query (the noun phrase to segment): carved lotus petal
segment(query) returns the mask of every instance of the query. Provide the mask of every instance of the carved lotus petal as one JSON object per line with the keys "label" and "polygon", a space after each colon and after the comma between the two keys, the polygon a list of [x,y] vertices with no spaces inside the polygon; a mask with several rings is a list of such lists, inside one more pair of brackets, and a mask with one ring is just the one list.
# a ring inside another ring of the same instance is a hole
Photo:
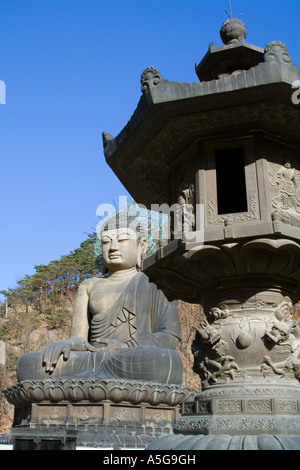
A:
{"label": "carved lotus petal", "polygon": [[143,387],[144,388],[138,387],[131,389],[129,396],[129,401],[134,404],[138,404],[143,402],[147,402],[148,396],[148,391]]}
{"label": "carved lotus petal", "polygon": [[57,402],[61,401],[65,399],[65,391],[62,385],[55,384],[53,385],[48,387],[47,390],[47,394],[50,400],[53,401]]}
{"label": "carved lotus petal", "polygon": [[83,387],[77,384],[71,384],[73,385],[69,385],[66,390],[66,398],[73,402],[78,402],[83,400],[84,398],[85,400],[85,392]]}
{"label": "carved lotus petal", "polygon": [[128,388],[125,387],[121,385],[116,385],[108,391],[108,395],[107,398],[116,403],[118,403],[128,399]]}
{"label": "carved lotus petal", "polygon": [[189,389],[182,388],[178,388],[176,389],[171,389],[168,394],[166,398],[167,404],[174,406],[175,406],[182,403],[187,400],[187,398],[191,395]]}
{"label": "carved lotus petal", "polygon": [[4,393],[6,399],[9,403],[13,405],[17,405],[18,403],[18,399],[16,395],[15,395],[11,389],[6,389]]}
{"label": "carved lotus petal", "polygon": [[167,394],[166,401],[168,405],[174,405],[172,406],[179,404],[181,400],[180,399],[182,395],[178,390],[172,390]]}
{"label": "carved lotus petal", "polygon": [[94,383],[90,384],[86,391],[88,399],[94,402],[98,402],[106,399],[107,394],[105,386],[100,383]]}
{"label": "carved lotus petal", "polygon": [[107,380],[106,380],[104,381],[103,382],[103,383],[106,389],[108,394],[109,394],[112,389],[121,384],[120,383],[120,382],[112,380],[111,381]]}
{"label": "carved lotus petal", "polygon": [[239,273],[256,273],[280,274],[281,276],[288,277],[299,278],[299,264],[298,260],[300,249],[299,244],[293,241],[284,239],[280,240],[258,239],[246,243],[242,246],[237,259],[237,268]]}
{"label": "carved lotus petal", "polygon": [[30,398],[27,393],[22,386],[22,385],[18,384],[13,386],[12,386],[3,391],[7,401],[11,404],[15,406],[21,405],[27,402],[30,402]]}
{"label": "carved lotus petal", "polygon": [[188,302],[197,303],[202,296],[207,293],[207,287],[214,281],[224,279],[238,279],[242,276],[251,277],[259,275],[270,276],[270,280],[280,277],[282,279],[300,282],[300,244],[294,241],[285,239],[261,239],[252,240],[245,243],[226,243],[220,246],[208,245],[202,245],[189,251],[183,255],[168,259],[164,258],[151,273],[152,282],[161,283],[170,300],[177,298]]}
{"label": "carved lotus petal", "polygon": [[30,397],[31,401],[38,402],[45,400],[46,398],[45,390],[43,386],[39,385],[33,385],[29,387],[27,391]]}
{"label": "carved lotus petal", "polygon": [[86,395],[87,394],[91,386],[92,386],[96,383],[95,382],[94,380],[81,380],[77,382],[79,383],[81,387],[82,386],[85,391]]}
{"label": "carved lotus petal", "polygon": [[22,382],[15,385],[10,388],[19,392],[22,390],[26,393],[31,388],[34,386],[38,385],[40,382],[31,381],[29,380],[25,380],[27,381],[22,381]]}
{"label": "carved lotus petal", "polygon": [[31,387],[33,383],[32,381],[28,381],[26,382],[22,382],[22,384],[18,384],[15,386],[14,386],[12,390],[13,394],[17,393],[18,397],[18,400],[22,402],[29,402],[31,398],[30,397],[31,392],[29,391],[29,387]]}
{"label": "carved lotus petal", "polygon": [[15,405],[19,404],[18,401],[17,396],[10,390],[6,390],[4,394],[6,399],[10,404]]}
{"label": "carved lotus petal", "polygon": [[154,389],[153,389],[149,395],[148,402],[152,405],[157,405],[165,402],[166,397],[168,392],[166,391],[168,390],[164,390],[156,388]]}

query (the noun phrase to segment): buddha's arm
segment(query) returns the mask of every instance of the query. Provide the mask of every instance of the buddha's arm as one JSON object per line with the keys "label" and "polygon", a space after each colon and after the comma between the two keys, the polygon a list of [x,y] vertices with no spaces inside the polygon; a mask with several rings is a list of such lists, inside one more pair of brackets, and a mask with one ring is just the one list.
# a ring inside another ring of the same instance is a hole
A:
{"label": "buddha's arm", "polygon": [[168,332],[164,331],[159,331],[149,334],[145,334],[137,337],[130,340],[125,343],[129,348],[140,347],[155,347],[167,349],[175,349],[180,341],[180,338]]}
{"label": "buddha's arm", "polygon": [[91,287],[92,280],[81,283],[80,287],[79,287],[74,308],[71,331],[71,337],[68,339],[56,342],[51,344],[46,347],[43,353],[43,362],[45,366],[45,370],[48,372],[52,372],[56,366],[57,363],[60,356],[63,355],[64,360],[68,360],[71,351],[94,351],[95,349],[88,343],[89,317],[88,304],[89,294],[89,290]]}
{"label": "buddha's arm", "polygon": [[75,337],[78,336],[83,338],[86,340],[88,339],[89,327],[89,319],[90,315],[88,306],[89,298],[89,293],[91,288],[92,280],[89,280],[82,283],[79,287],[74,307],[72,320],[71,333],[71,337]]}

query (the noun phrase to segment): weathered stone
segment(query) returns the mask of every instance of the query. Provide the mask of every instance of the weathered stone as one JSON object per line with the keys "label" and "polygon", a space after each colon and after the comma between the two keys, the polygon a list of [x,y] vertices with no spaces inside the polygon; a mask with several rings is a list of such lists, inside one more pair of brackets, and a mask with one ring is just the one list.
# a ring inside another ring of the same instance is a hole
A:
{"label": "weathered stone", "polygon": [[[165,203],[172,216],[169,238],[157,253],[143,260],[143,270],[171,302],[176,299],[203,306],[205,318],[195,326],[196,334],[193,345],[194,369],[201,377],[201,390],[192,407],[190,403],[183,405],[183,414],[173,428],[177,434],[209,434],[212,439],[199,442],[199,448],[216,449],[239,448],[244,440],[252,448],[278,448],[293,447],[292,440],[282,443],[273,438],[273,434],[300,434],[299,382],[300,378],[300,330],[293,316],[294,305],[300,301],[300,195],[298,181],[300,177],[300,131],[299,108],[292,103],[293,82],[300,80],[300,69],[294,64],[285,44],[275,40],[262,49],[246,43],[247,28],[239,19],[231,18],[222,26],[221,35],[225,45],[220,47],[210,44],[208,53],[195,68],[201,83],[179,83],[162,80],[148,86],[128,124],[104,149],[107,162],[134,198],[149,209],[158,210]],[[168,448],[182,448],[189,440],[195,445],[194,437],[182,437],[180,441],[171,436],[161,441]],[[191,205],[188,219],[183,217],[183,230],[178,230],[176,214],[170,211],[174,204],[182,210]],[[260,435],[254,442],[250,435]]]}
{"label": "weathered stone", "polygon": [[5,342],[1,340],[0,343],[0,366],[5,366],[6,364],[6,349]]}
{"label": "weathered stone", "polygon": [[[19,360],[17,368],[18,383],[4,391],[7,400],[16,407],[12,432],[16,449],[55,450],[66,450],[76,446],[77,436],[81,431],[80,442],[109,442],[110,446],[118,445],[123,448],[136,446],[143,447],[157,436],[172,432],[172,427],[178,417],[179,407],[185,400],[192,400],[196,393],[189,388],[182,386],[183,365],[180,356],[175,350],[180,338],[180,329],[176,303],[170,303],[163,294],[140,270],[142,256],[146,248],[146,238],[139,220],[122,213],[111,219],[102,228],[103,255],[106,271],[103,277],[86,280],[79,288],[74,309],[71,338],[50,344],[42,352],[26,354]],[[82,431],[88,431],[88,436],[83,436]]]}

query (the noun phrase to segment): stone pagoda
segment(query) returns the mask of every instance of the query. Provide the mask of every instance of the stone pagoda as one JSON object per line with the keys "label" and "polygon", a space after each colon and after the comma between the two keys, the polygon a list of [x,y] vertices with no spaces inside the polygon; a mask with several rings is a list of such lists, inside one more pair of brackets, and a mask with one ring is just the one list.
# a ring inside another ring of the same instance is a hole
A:
{"label": "stone pagoda", "polygon": [[152,67],[147,68],[141,76],[142,96],[131,119],[117,137],[103,134],[106,161],[136,201],[150,209],[154,206],[188,208],[189,217],[183,227],[182,236],[177,236],[176,217],[172,215],[169,239],[162,243],[158,252],[143,261],[143,270],[171,301],[177,299],[203,307],[205,321],[194,326],[197,331],[193,347],[195,361],[194,370],[200,375],[202,386],[194,402],[184,406],[182,415],[174,427],[174,433],[151,444],[150,449],[252,449],[300,449],[300,334],[295,307],[300,299],[300,130],[299,107],[292,102],[293,86],[300,77],[300,69],[293,63],[287,47],[282,42],[274,41],[262,48],[246,43],[247,31],[241,19],[229,18],[221,28],[222,46],[209,45],[208,52],[196,67],[198,83],[181,83],[165,80],[159,71]]}

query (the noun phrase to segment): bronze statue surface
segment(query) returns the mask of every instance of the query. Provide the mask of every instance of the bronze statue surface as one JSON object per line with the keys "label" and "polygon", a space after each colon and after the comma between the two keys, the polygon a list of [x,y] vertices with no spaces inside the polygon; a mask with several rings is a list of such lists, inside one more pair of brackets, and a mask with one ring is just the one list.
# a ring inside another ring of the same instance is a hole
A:
{"label": "bronze statue surface", "polygon": [[43,352],[27,354],[20,359],[17,368],[18,380],[41,379],[49,377],[88,378],[106,379],[113,378],[152,381],[163,383],[181,384],[183,371],[182,361],[175,349],[180,339],[180,330],[176,302],[169,302],[161,291],[154,284],[150,283],[147,276],[139,271],[141,257],[146,248],[147,243],[138,220],[124,214],[115,218],[105,225],[102,231],[103,257],[107,272],[100,278],[92,278],[85,281],[79,287],[74,309],[70,338],[47,346]]}

